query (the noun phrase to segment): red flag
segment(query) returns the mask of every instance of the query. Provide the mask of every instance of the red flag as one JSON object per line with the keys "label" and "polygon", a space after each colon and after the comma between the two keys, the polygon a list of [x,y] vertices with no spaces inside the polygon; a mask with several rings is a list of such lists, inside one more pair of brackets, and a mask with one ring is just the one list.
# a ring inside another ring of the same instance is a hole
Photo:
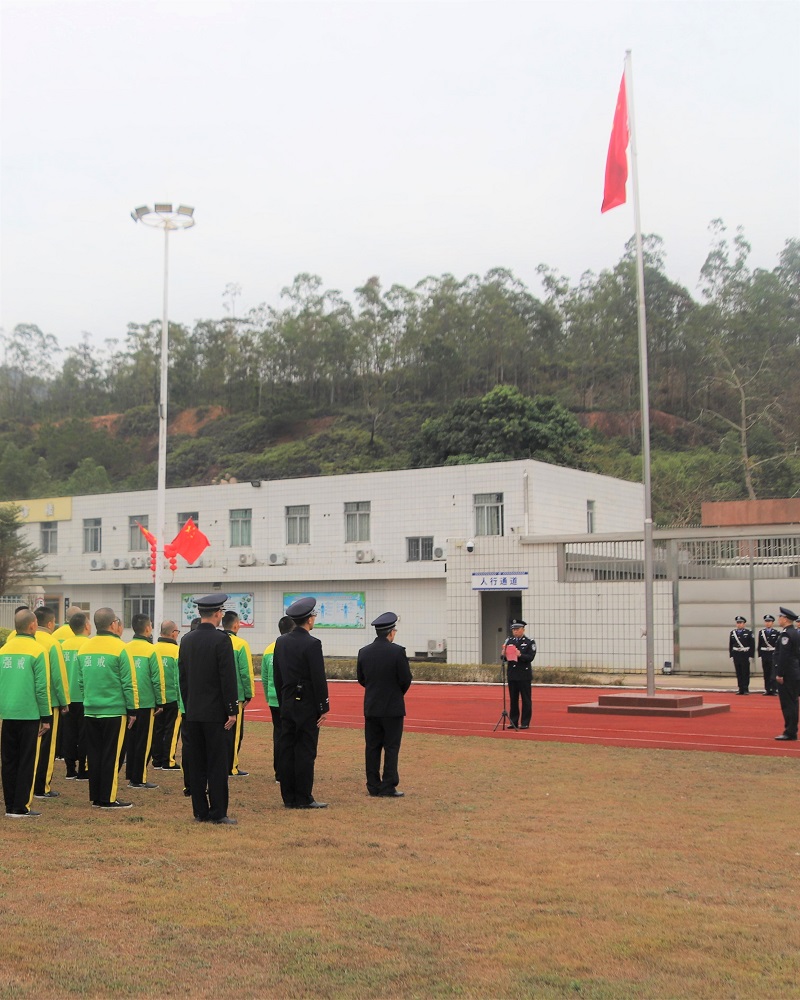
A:
{"label": "red flag", "polygon": [[172,543],[175,552],[179,554],[189,563],[195,562],[210,544],[209,540],[199,529],[190,517],[176,536]]}
{"label": "red flag", "polygon": [[622,79],[616,105],[612,130],[608,151],[605,176],[604,196],[601,211],[603,213],[626,202],[626,184],[628,173],[628,167],[626,151],[629,140],[629,126],[627,108],[625,77],[624,72]]}
{"label": "red flag", "polygon": [[147,541],[150,547],[157,547],[157,542],[156,537],[145,528],[137,521],[137,525]]}

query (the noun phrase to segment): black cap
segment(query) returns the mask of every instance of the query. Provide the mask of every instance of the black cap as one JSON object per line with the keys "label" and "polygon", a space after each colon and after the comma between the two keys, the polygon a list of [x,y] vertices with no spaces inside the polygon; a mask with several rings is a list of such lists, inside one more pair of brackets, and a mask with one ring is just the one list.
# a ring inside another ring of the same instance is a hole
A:
{"label": "black cap", "polygon": [[286,610],[286,615],[296,621],[303,621],[309,617],[313,611],[316,604],[316,599],[312,597],[303,597],[292,603]]}
{"label": "black cap", "polygon": [[521,619],[515,619],[511,621],[510,626],[511,629],[522,628],[526,627],[527,622]]}
{"label": "black cap", "polygon": [[773,622],[775,621],[775,617],[770,614],[767,614],[763,616],[763,620],[766,622]]}
{"label": "black cap", "polygon": [[784,607],[780,607],[779,609],[781,616],[785,617],[793,621],[797,620],[797,614],[793,611],[790,610]]}
{"label": "black cap", "polygon": [[378,631],[391,631],[395,627],[399,617],[394,612],[385,612],[372,621],[371,624]]}
{"label": "black cap", "polygon": [[744,617],[740,615],[739,615],[735,617],[735,622],[738,623],[746,623],[747,619]]}
{"label": "black cap", "polygon": [[193,603],[195,603],[200,611],[215,611],[221,609],[228,599],[228,594],[218,592],[193,599]]}

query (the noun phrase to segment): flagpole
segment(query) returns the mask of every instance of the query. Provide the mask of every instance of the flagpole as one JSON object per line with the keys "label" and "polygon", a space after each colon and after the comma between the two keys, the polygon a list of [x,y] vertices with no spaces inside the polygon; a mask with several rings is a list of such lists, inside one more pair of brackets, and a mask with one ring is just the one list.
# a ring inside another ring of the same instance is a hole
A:
{"label": "flagpole", "polygon": [[634,107],[632,60],[631,50],[626,50],[624,74],[630,136],[632,186],[634,210],[637,278],[638,331],[639,341],[641,420],[644,497],[644,561],[647,694],[651,697],[655,695],[654,631],[654,576],[652,502],[650,449],[649,380],[644,275],[644,267],[638,180],[638,164]]}

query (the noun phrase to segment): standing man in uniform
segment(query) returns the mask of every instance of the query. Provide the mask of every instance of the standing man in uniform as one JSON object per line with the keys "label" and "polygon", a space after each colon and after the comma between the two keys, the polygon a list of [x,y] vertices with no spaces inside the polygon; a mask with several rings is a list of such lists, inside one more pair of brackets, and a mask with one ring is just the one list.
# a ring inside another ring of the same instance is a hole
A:
{"label": "standing man in uniform", "polygon": [[113,609],[106,607],[97,610],[94,615],[96,634],[81,645],[77,655],[84,701],[84,719],[89,777],[89,797],[94,807],[109,810],[130,808],[133,803],[117,799],[119,767],[126,733],[136,722],[135,710],[139,707],[136,673],[131,671],[130,662],[124,655],[125,645],[121,637],[123,625]]}
{"label": "standing man in uniform", "polygon": [[[526,621],[516,618],[510,624],[511,636],[504,645],[501,654],[506,663],[509,698],[509,728],[513,730],[520,729],[529,730],[532,713],[531,688],[532,684],[532,663],[536,655],[537,649],[535,641],[525,635]],[[522,704],[522,712],[520,721],[520,699]]]}
{"label": "standing man in uniform", "polygon": [[89,617],[84,611],[75,611],[69,618],[72,637],[61,642],[62,654],[66,665],[70,695],[69,711],[63,718],[62,725],[64,733],[63,742],[64,758],[66,769],[66,780],[87,780],[86,752],[83,695],[77,655],[80,648],[92,632]]}
{"label": "standing man in uniform", "polygon": [[796,741],[798,736],[798,717],[800,713],[800,632],[794,627],[797,617],[795,612],[780,606],[778,622],[781,628],[776,646],[774,665],[775,678],[785,723],[783,733],[774,738],[778,741]]}
{"label": "standing man in uniform", "polygon": [[774,656],[777,642],[780,632],[774,627],[775,617],[770,614],[763,616],[764,627],[759,630],[757,640],[757,651],[761,661],[765,687],[764,696],[773,696],[778,694],[774,673]]}
{"label": "standing man in uniform", "polygon": [[329,709],[328,691],[321,642],[310,634],[316,618],[314,597],[299,598],[287,608],[287,614],[294,624],[292,630],[277,639],[273,656],[274,681],[281,712],[279,771],[282,798],[285,808],[312,809],[326,808],[327,804],[313,799],[314,766],[317,753],[319,730]]}
{"label": "standing man in uniform", "polygon": [[181,769],[175,758],[175,752],[181,725],[181,715],[178,702],[179,697],[178,678],[178,638],[181,630],[173,620],[166,620],[161,625],[160,634],[156,644],[156,650],[160,656],[163,664],[165,684],[165,702],[162,712],[155,716],[152,757],[153,767],[161,770],[176,771]]}
{"label": "standing man in uniform", "polygon": [[237,672],[238,702],[237,722],[232,732],[230,763],[230,777],[246,777],[250,773],[239,768],[239,754],[244,734],[244,709],[254,695],[254,670],[251,651],[248,643],[238,635],[240,624],[240,617],[236,611],[228,610],[223,614],[222,627],[232,642]]}
{"label": "standing man in uniform", "polygon": [[[369,795],[375,797],[403,797],[404,793],[396,789],[399,783],[398,762],[405,712],[404,696],[413,680],[405,648],[395,643],[398,616],[391,611],[378,616],[371,624],[377,632],[375,641],[359,650],[357,661],[357,680],[364,689],[366,785]],[[383,753],[383,773],[381,776],[381,757]]]}
{"label": "standing man in uniform", "polygon": [[[276,782],[279,782],[279,748],[281,728],[281,722],[280,709],[274,681],[273,661],[275,645],[275,639],[264,650],[261,667],[261,676],[266,700],[271,714],[273,729],[273,766]],[[285,615],[280,618],[278,623],[279,635],[284,635],[293,629],[293,621]]]}
{"label": "standing man in uniform", "polygon": [[61,645],[53,636],[56,625],[55,620],[55,612],[49,606],[40,606],[35,612],[37,623],[35,638],[45,649],[49,674],[48,687],[52,716],[50,728],[42,736],[37,765],[34,794],[36,798],[52,798],[59,797],[60,793],[51,789],[58,733],[60,726],[61,715],[67,713],[70,699],[66,667]]}
{"label": "standing man in uniform", "polygon": [[735,628],[731,630],[729,637],[729,655],[733,660],[736,672],[739,695],[748,695],[750,679],[750,660],[755,657],[755,638],[753,633],[746,625],[746,618],[742,616],[735,616]]}
{"label": "standing man in uniform", "polygon": [[139,612],[133,615],[131,621],[135,636],[126,644],[124,655],[131,673],[135,675],[138,694],[137,723],[128,735],[126,751],[126,774],[129,788],[146,789],[156,789],[158,785],[147,780],[147,763],[151,748],[155,713],[160,713],[166,699],[164,670],[160,656],[152,641],[152,622],[147,614]]}
{"label": "standing man in uniform", "polygon": [[2,783],[5,805],[5,815],[9,818],[36,818],[42,814],[30,809],[33,796],[37,753],[42,733],[49,727],[50,705],[47,688],[46,653],[35,637],[37,623],[36,616],[26,607],[14,614],[15,636],[8,639],[0,651],[0,717],[3,721],[0,733],[0,752]]}
{"label": "standing man in uniform", "polygon": [[235,826],[237,821],[228,815],[229,733],[236,724],[238,714],[236,670],[231,640],[220,628],[227,594],[214,593],[195,600],[201,621],[196,629],[184,636],[179,648],[178,659],[180,691],[185,710],[183,725],[185,735],[183,763],[191,793],[195,821]]}

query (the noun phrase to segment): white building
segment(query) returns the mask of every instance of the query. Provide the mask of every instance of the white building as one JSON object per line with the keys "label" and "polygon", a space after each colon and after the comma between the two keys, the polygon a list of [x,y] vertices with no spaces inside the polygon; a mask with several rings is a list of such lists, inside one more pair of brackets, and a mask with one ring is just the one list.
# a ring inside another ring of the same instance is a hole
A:
{"label": "white building", "polygon": [[[586,616],[568,585],[560,581],[556,558],[543,570],[531,562],[536,537],[641,531],[643,515],[642,485],[533,461],[514,462],[170,489],[167,496],[167,543],[191,516],[211,544],[192,567],[179,557],[177,571],[166,571],[164,614],[187,629],[194,613],[191,596],[220,590],[230,594],[247,627],[242,633],[258,653],[276,636],[276,624],[288,602],[300,595],[315,595],[322,613],[315,628],[329,656],[351,656],[375,635],[368,622],[389,609],[401,615],[398,639],[413,654],[446,651],[450,663],[495,662],[511,616],[522,614],[542,649],[541,662],[615,669],[614,648],[575,660],[560,641],[558,655],[548,656],[548,636],[564,635],[567,615]],[[153,585],[148,544],[137,524],[155,532],[156,491],[144,491],[22,501],[28,540],[43,551],[46,572],[43,596],[63,620],[67,606],[78,605],[90,611],[108,605],[121,612],[127,628],[135,611],[153,612]],[[638,641],[643,615],[636,607],[630,626]]]}

